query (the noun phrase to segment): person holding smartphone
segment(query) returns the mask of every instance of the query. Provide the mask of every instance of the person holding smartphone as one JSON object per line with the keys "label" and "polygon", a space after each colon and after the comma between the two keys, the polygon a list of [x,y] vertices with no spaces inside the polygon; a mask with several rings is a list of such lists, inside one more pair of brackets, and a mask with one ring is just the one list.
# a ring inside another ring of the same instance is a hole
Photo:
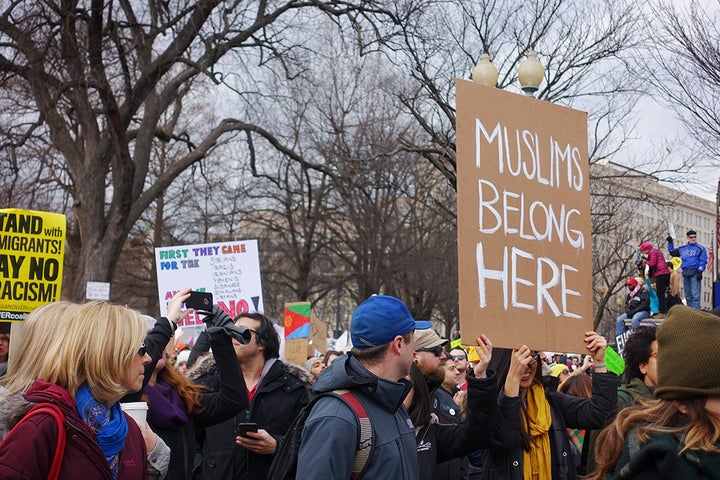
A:
{"label": "person holding smartphone", "polygon": [[[309,400],[309,376],[302,368],[284,364],[279,359],[280,339],[271,320],[259,313],[243,313],[233,321],[223,312],[213,310],[218,315],[214,321],[216,325],[230,324],[245,329],[251,335],[247,344],[233,340],[236,365],[240,367],[247,389],[247,408],[237,410],[233,418],[205,429],[199,478],[203,480],[220,480],[241,478],[254,479],[263,479],[267,476],[279,442],[296,416]],[[220,383],[218,362],[211,356],[206,356],[199,360],[190,372],[190,378],[207,387],[209,391],[217,391]],[[194,346],[194,354],[208,350],[207,335],[203,332]]]}

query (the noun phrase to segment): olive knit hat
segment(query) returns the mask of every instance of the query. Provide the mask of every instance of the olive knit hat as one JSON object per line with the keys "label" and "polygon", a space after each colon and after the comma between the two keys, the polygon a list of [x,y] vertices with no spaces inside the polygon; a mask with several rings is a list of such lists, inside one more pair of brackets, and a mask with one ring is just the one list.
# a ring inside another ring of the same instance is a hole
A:
{"label": "olive knit hat", "polygon": [[658,379],[658,386],[655,390],[655,396],[664,400],[673,400],[714,395],[720,395],[720,371],[717,366],[717,357],[720,346],[720,317],[713,314],[682,305],[673,306],[657,331],[658,351],[657,359]]}

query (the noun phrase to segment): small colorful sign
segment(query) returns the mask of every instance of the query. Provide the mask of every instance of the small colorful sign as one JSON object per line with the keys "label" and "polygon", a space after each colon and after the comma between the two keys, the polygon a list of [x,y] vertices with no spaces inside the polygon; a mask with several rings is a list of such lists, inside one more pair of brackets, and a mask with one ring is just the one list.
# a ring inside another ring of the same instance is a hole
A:
{"label": "small colorful sign", "polygon": [[310,302],[294,302],[285,304],[284,317],[284,335],[286,339],[309,338],[311,330],[311,306]]}

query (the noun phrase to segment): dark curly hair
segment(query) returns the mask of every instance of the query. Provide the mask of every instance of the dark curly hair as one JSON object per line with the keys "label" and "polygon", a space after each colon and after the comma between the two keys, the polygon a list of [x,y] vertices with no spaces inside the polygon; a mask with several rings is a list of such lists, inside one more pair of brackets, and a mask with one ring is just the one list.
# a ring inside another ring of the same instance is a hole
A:
{"label": "dark curly hair", "polygon": [[625,344],[622,354],[625,362],[624,382],[628,383],[635,378],[644,379],[644,375],[640,370],[640,364],[648,362],[652,351],[651,347],[651,343],[656,340],[656,327],[652,326],[639,326],[632,331]]}

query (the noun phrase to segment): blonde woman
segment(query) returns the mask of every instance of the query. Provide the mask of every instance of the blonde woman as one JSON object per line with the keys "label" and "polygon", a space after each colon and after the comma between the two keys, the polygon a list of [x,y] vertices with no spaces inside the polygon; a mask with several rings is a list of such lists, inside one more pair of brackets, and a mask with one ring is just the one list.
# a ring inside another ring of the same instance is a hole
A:
{"label": "blonde woman", "polygon": [[679,305],[671,308],[666,318],[657,331],[658,348],[657,353],[658,385],[654,392],[657,400],[642,400],[638,405],[622,409],[614,423],[608,426],[598,437],[595,450],[598,469],[589,479],[628,479],[632,478],[655,479],[718,479],[720,470],[720,375],[717,368],[717,347],[720,343],[720,317],[688,307]]}
{"label": "blonde woman", "polygon": [[[77,305],[61,302],[41,307],[29,316],[16,362],[11,367],[5,382],[7,390],[2,399],[2,403],[17,399],[19,393],[25,399],[25,412],[34,404],[52,403],[60,407],[65,417],[64,426],[67,432],[67,441],[59,479],[148,479],[146,446],[139,426],[120,410],[119,399],[142,388],[145,366],[150,360],[145,351],[145,322],[138,313],[128,308],[99,302]],[[0,444],[0,478],[46,479],[54,456],[58,436],[57,423],[48,415],[36,415],[23,423]],[[6,427],[11,428],[22,416],[17,414]]]}

